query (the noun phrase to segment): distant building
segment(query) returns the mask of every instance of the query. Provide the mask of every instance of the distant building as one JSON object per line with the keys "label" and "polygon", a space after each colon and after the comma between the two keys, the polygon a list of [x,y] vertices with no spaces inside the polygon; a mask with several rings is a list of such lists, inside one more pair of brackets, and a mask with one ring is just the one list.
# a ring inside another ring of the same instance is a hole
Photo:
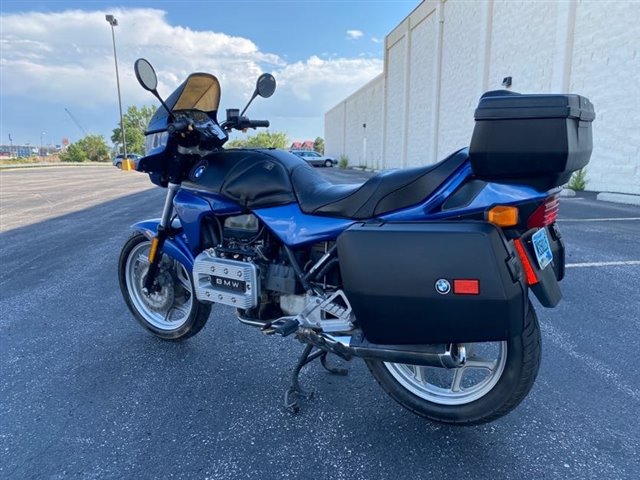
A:
{"label": "distant building", "polygon": [[562,2],[425,0],[386,37],[384,44],[384,72],[325,113],[325,153],[336,158],[346,154],[351,164],[383,169],[432,164],[469,144],[474,125],[474,111],[482,92],[506,88],[522,93],[575,93],[588,97],[595,106],[596,119],[593,125],[593,153],[587,169],[587,190],[640,194],[640,129],[637,122],[640,109],[640,2],[600,2],[571,0]]}
{"label": "distant building", "polygon": [[306,140],[304,141],[294,141],[291,145],[290,150],[314,150],[314,141],[312,140]]}
{"label": "distant building", "polygon": [[58,145],[55,146],[49,145],[41,147],[30,145],[15,145],[0,145],[0,157],[7,158],[22,158],[38,156],[44,156],[58,153],[62,148]]}

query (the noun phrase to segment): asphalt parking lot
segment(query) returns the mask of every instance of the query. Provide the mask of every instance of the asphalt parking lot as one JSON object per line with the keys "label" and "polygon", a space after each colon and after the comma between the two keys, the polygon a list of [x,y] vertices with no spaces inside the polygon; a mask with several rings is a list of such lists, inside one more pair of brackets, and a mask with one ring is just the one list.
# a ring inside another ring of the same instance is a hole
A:
{"label": "asphalt parking lot", "polygon": [[[348,377],[331,376],[318,365],[309,365],[300,378],[317,395],[294,417],[280,407],[289,376],[302,346],[292,339],[268,338],[236,321],[230,308],[215,308],[204,331],[184,343],[167,343],[153,338],[134,322],[120,295],[115,269],[120,248],[129,234],[128,226],[141,219],[159,216],[164,193],[142,175],[97,167],[0,171],[0,478],[56,478],[385,479],[458,478],[493,479],[536,479],[545,478],[640,479],[640,370],[635,359],[640,323],[640,208],[599,202],[591,194],[562,199],[559,223],[567,245],[568,276],[562,284],[564,300],[555,310],[538,309],[543,333],[543,361],[537,382],[528,398],[511,414],[489,425],[463,428],[430,423],[402,409],[383,393],[362,362],[351,362]],[[322,172],[337,181],[357,180],[366,174],[327,169]]]}

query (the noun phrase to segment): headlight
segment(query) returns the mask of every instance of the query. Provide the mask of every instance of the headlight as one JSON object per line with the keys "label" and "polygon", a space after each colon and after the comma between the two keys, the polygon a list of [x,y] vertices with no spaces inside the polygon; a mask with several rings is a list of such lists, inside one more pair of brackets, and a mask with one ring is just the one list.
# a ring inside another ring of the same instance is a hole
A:
{"label": "headlight", "polygon": [[151,134],[146,136],[145,141],[145,156],[162,153],[167,145],[168,139],[168,131]]}

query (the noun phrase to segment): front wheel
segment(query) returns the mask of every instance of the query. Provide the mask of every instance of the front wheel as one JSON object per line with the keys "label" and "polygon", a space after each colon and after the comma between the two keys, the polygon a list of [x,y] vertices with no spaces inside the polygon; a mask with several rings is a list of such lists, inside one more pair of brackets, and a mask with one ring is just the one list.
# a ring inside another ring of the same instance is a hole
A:
{"label": "front wheel", "polygon": [[118,266],[121,292],[129,309],[140,324],[157,336],[166,340],[181,340],[193,336],[203,328],[211,312],[211,305],[199,302],[195,296],[192,275],[181,263],[164,254],[160,262],[157,277],[160,290],[147,295],[142,291],[149,265],[148,256],[151,243],[142,233],[135,233],[126,242],[121,252]]}
{"label": "front wheel", "polygon": [[492,421],[509,413],[525,398],[533,385],[538,372],[541,356],[541,343],[539,325],[534,309],[530,304],[522,334],[507,341],[463,344],[466,351],[467,360],[463,367],[449,370],[445,369],[367,360],[368,367],[380,385],[390,396],[404,407],[416,414],[438,422],[462,425],[480,424]]}

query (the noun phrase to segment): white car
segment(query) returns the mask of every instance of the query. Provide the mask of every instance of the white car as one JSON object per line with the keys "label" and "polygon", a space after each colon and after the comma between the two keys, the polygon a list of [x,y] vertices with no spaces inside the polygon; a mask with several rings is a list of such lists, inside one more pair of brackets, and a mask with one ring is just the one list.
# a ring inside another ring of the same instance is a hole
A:
{"label": "white car", "polygon": [[302,158],[306,161],[313,166],[317,166],[332,167],[338,163],[336,159],[329,157],[324,156],[315,151],[307,150],[290,150],[290,152]]}

